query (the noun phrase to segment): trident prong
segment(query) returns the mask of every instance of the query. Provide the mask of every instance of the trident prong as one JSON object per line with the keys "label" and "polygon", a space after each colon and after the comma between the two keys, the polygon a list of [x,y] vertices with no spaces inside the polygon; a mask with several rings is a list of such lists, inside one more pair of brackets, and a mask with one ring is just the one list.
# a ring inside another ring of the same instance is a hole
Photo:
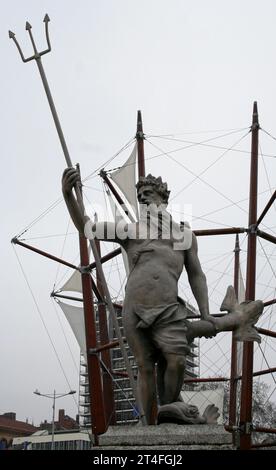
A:
{"label": "trident prong", "polygon": [[45,31],[48,48],[42,51],[43,52],[38,52],[32,33],[31,28],[32,30],[32,26],[27,20],[25,28],[28,32],[31,40],[35,55],[28,57],[30,58],[25,58],[21,48],[15,36],[15,32],[9,31],[9,36],[14,42],[18,50],[20,55],[23,62],[28,62],[35,59],[36,61],[40,60],[40,57],[45,54],[51,51],[51,46],[49,37],[49,33],[48,26],[50,19],[48,15],[49,14],[46,14],[43,21],[45,24]]}
{"label": "trident prong", "polygon": [[50,21],[48,14],[46,14],[43,21],[44,21],[45,25],[46,40],[47,40],[48,49],[42,52],[40,55],[42,55],[46,53],[51,51],[51,46],[49,36],[48,25]]}
{"label": "trident prong", "polygon": [[15,33],[14,33],[11,31],[9,31],[9,36],[14,42],[18,50],[20,55],[23,62],[27,62],[35,58],[34,56],[31,57],[27,59],[25,58],[18,42],[16,38],[15,37]]}
{"label": "trident prong", "polygon": [[35,55],[35,57],[38,53],[34,40],[31,29],[32,29],[32,26],[31,25],[27,20],[25,28],[28,32],[32,43]]}

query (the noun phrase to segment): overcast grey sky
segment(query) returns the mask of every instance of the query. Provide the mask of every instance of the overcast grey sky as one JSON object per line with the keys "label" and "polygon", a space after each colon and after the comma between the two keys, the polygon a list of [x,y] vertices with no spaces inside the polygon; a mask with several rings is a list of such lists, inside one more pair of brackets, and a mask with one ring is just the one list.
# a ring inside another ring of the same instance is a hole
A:
{"label": "overcast grey sky", "polygon": [[[1,48],[2,76],[1,95],[2,115],[1,258],[2,262],[0,347],[1,351],[0,412],[16,411],[18,419],[34,420],[36,425],[43,419],[51,419],[51,402],[32,394],[37,387],[42,393],[65,392],[71,388],[78,390],[78,374],[79,350],[74,338],[60,311],[55,309],[49,295],[56,280],[60,280],[66,271],[62,269],[57,273],[57,265],[19,247],[16,250],[38,305],[39,314],[9,241],[61,196],[60,180],[65,164],[35,62],[23,64],[13,43],[8,37],[8,29],[14,31],[27,56],[32,52],[25,26],[26,19],[30,22],[40,50],[45,48],[43,17],[47,12],[51,19],[49,27],[53,52],[43,57],[43,61],[73,161],[81,163],[82,175],[86,176],[101,166],[135,135],[137,109],[143,112],[144,130],[147,135],[171,135],[175,140],[153,137],[145,145],[147,158],[146,169],[168,181],[172,198],[182,207],[184,202],[193,205],[194,228],[208,228],[226,226],[246,226],[247,220],[250,136],[246,135],[250,127],[253,101],[258,100],[261,127],[275,136],[276,74],[275,46],[276,42],[275,20],[276,6],[273,0],[256,1],[186,0],[81,0],[77,2],[70,0],[11,0],[1,4]],[[232,283],[234,236],[199,241],[200,258],[208,280],[212,313],[217,312],[228,284]],[[64,237],[37,238],[66,233],[68,216],[63,202],[22,237],[37,239],[28,242],[58,256],[62,253]],[[276,141],[261,131],[261,150],[266,156],[260,159],[260,211],[275,188]],[[275,247],[263,241],[259,244],[257,296],[266,300],[275,297]],[[201,371],[207,375],[229,373],[229,342],[227,338],[222,344],[208,351],[212,343],[202,347],[212,359],[202,358]],[[77,237],[71,224],[63,255],[66,260],[77,262]],[[104,202],[100,195],[101,183],[98,177],[87,180],[86,194],[91,204]],[[233,134],[208,142],[221,147],[195,146],[169,155],[155,156],[187,146],[187,141],[198,142],[227,134],[234,129]],[[263,342],[262,347],[269,365],[275,367],[275,344]],[[72,397],[66,397],[57,403],[73,416],[78,412]],[[275,207],[264,221],[266,230],[275,234]],[[265,327],[275,328],[271,307],[264,320]],[[107,168],[117,166],[127,157],[127,152],[113,161]],[[185,278],[181,294],[192,301]],[[258,349],[259,367],[268,368]],[[244,152],[229,151],[223,156],[223,148],[233,147]],[[241,236],[242,249],[246,251],[246,237]],[[242,269],[245,273],[245,251],[242,251]],[[270,255],[268,263],[262,248]],[[194,181],[194,175],[202,174],[201,178]]]}

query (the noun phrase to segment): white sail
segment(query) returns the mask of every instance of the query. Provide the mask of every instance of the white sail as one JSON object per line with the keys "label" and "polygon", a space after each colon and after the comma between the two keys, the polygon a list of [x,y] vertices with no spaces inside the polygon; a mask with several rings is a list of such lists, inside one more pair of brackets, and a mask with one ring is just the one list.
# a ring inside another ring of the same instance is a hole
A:
{"label": "white sail", "polygon": [[81,275],[79,271],[75,270],[68,280],[65,283],[60,289],[60,291],[76,292],[81,293],[82,293],[82,288]]}
{"label": "white sail", "polygon": [[135,182],[136,184],[136,165],[137,147],[136,143],[130,156],[127,160],[122,166],[121,168],[113,172],[109,176],[115,183],[122,192],[127,200],[130,204],[137,218],[138,213],[138,209],[136,191]]}
{"label": "white sail", "polygon": [[[65,283],[60,287],[59,291],[64,292],[77,292],[82,294],[82,287],[81,274],[79,271],[75,270],[73,273]],[[91,247],[89,243],[88,247],[89,261],[91,257]]]}
{"label": "white sail", "polygon": [[81,353],[86,356],[86,343],[85,330],[84,315],[83,308],[70,305],[60,301],[59,300],[58,304],[61,308],[66,318],[70,325],[80,347]]}

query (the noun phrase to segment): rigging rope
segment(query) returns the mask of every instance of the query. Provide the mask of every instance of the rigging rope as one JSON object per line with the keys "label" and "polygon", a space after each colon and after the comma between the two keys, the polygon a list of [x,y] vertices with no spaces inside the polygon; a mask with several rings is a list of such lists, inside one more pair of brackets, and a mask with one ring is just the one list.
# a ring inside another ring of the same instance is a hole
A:
{"label": "rigging rope", "polygon": [[[205,217],[224,210],[234,206],[234,205],[238,204],[242,202],[248,201],[250,199],[247,197],[242,199],[223,207],[207,213],[201,215],[201,217]],[[270,189],[268,189],[264,191],[258,193],[258,196],[270,191]],[[197,216],[194,216],[195,219],[197,219]]]}
{"label": "rigging rope", "polygon": [[[63,202],[63,197],[61,196],[46,209],[23,229],[17,234],[15,238],[19,238],[25,233],[34,225],[47,215],[50,212],[58,205],[62,202]],[[135,138],[131,138],[127,143],[108,160],[107,161],[104,165],[102,165],[84,178],[82,181],[83,182],[98,176],[96,173],[110,162],[115,158],[123,151],[127,149],[136,139]],[[92,188],[95,189],[97,188]]]}
{"label": "rigging rope", "polygon": [[[264,360],[269,370],[271,367],[269,365],[269,364],[263,351],[260,344],[258,344],[260,350],[262,354]],[[271,396],[274,392],[276,388],[276,381],[273,373],[270,373],[275,385],[275,388],[274,389],[267,399],[265,403],[266,404],[269,400]]]}
{"label": "rigging rope", "polygon": [[[132,402],[131,403],[124,389],[120,386],[118,382],[111,373],[102,360],[101,358],[100,360],[101,366],[110,377],[114,383],[114,384],[123,394],[126,400],[133,409],[135,411],[137,411],[135,407]],[[124,379],[128,380],[128,376]],[[123,409],[121,410],[117,410],[120,411],[124,411]],[[139,416],[139,413],[136,414]]]}
{"label": "rigging rope", "polygon": [[[262,150],[260,144],[259,146],[263,164],[266,176],[269,188],[272,196],[273,192],[272,186],[271,186],[269,177],[267,169],[263,156]],[[275,200],[274,203],[271,205],[273,206],[275,211],[276,211]]]}
{"label": "rigging rope", "polygon": [[[274,306],[270,305],[269,308],[266,313],[267,313],[269,317],[269,321],[267,326],[266,324],[268,330],[271,330],[271,320],[272,316],[271,314],[273,309],[272,307]],[[268,342],[270,338],[268,336],[264,336],[264,349],[263,354],[264,356],[267,348]],[[263,368],[263,362],[264,358],[262,357],[261,365],[260,366],[260,370],[264,369]],[[259,379],[260,381],[260,376]],[[275,291],[276,293],[276,290]]]}
{"label": "rigging rope", "polygon": [[269,265],[276,280],[276,274],[274,270],[268,257],[267,256],[262,244],[258,236],[258,241],[261,246],[262,250],[266,257],[267,261],[267,262]]}
{"label": "rigging rope", "polygon": [[184,135],[197,134],[205,134],[219,132],[229,132],[229,134],[234,133],[240,132],[247,129],[251,129],[247,126],[242,128],[224,129],[207,130],[203,131],[187,131],[180,133],[168,134],[152,135],[152,134],[147,136],[152,137],[171,137]]}
{"label": "rigging rope", "polygon": [[[35,296],[32,290],[26,274],[24,270],[23,266],[20,260],[14,245],[12,245],[15,255],[19,264],[20,268],[33,300],[36,307],[37,312],[43,325],[48,338],[53,349],[55,355],[60,367],[64,377],[70,390],[72,390],[72,388],[66,374],[64,369],[60,358],[54,344],[49,331],[43,317],[37,301]],[[78,410],[78,406],[75,398],[72,394],[72,396],[75,402],[77,408]]]}
{"label": "rigging rope", "polygon": [[226,153],[233,149],[236,145],[242,141],[250,132],[249,130],[246,134],[245,134],[236,142],[229,148],[226,150],[209,165],[203,170],[191,181],[180,190],[173,198],[174,199],[175,198],[181,193],[189,187],[196,181],[205,173],[219,161],[226,155]]}
{"label": "rigging rope", "polygon": [[56,238],[72,235],[76,235],[76,231],[74,232],[65,233],[55,234],[51,234],[43,236],[32,237],[24,238],[20,238],[20,241],[25,241],[36,240],[52,238]]}
{"label": "rigging rope", "polygon": [[[184,143],[190,144],[183,147],[178,148],[174,150],[168,151],[169,154],[178,152],[198,145],[202,146],[216,149],[229,151],[233,152],[246,154],[251,155],[251,151],[239,149],[234,149],[222,146],[204,143],[204,141],[200,142],[189,141],[185,140],[180,140]],[[146,160],[150,160],[161,156],[165,153],[161,153],[145,159]],[[276,155],[270,154],[263,154],[264,157],[275,158],[276,158]],[[145,135],[145,136],[148,141],[147,137],[152,138],[152,136]],[[165,140],[169,140],[173,141],[177,139],[167,139]]]}
{"label": "rigging rope", "polygon": [[103,169],[113,160],[121,153],[129,147],[136,139],[132,137],[125,145],[110,158],[103,164],[91,173],[84,178],[83,181],[87,181],[88,180],[100,170]]}
{"label": "rigging rope", "polygon": [[52,210],[63,201],[63,197],[61,197],[53,203],[38,216],[28,225],[23,229],[19,233],[15,238],[19,238],[25,233],[34,225],[43,218]]}
{"label": "rigging rope", "polygon": [[[245,150],[235,149],[222,146],[207,144],[207,142],[215,140],[232,134],[235,132],[229,132],[229,133],[214,137],[198,142],[184,140],[169,138],[165,140],[167,140],[184,142],[188,144],[188,145],[179,148],[174,150],[169,151],[165,153],[161,150],[162,153],[149,157],[145,158],[145,162],[162,156],[167,153],[169,154],[174,153],[199,145],[226,151],[234,151],[236,152],[249,154],[252,152]],[[162,138],[162,136],[157,136],[145,134],[144,135],[145,140],[149,142],[149,138]],[[114,168],[107,170],[108,174],[123,167],[119,166]],[[128,163],[123,165],[126,167],[134,165],[136,163]],[[272,155],[265,155],[263,156],[276,157],[276,156]],[[239,130],[241,131],[249,128],[244,128]],[[250,130],[244,135],[246,136],[250,131]]]}
{"label": "rigging rope", "polygon": [[274,140],[276,140],[276,137],[275,137],[270,133],[264,129],[262,128],[259,129],[269,136]]}
{"label": "rigging rope", "polygon": [[[166,152],[163,152],[163,155],[167,156],[169,158],[180,166],[184,168],[186,171],[194,176],[196,176],[206,185],[212,189],[218,194],[230,202],[244,212],[247,213],[247,211],[241,207],[227,196],[220,191],[218,190],[212,185],[207,182],[199,176],[194,173],[194,172],[190,170],[184,165],[180,162],[174,158]],[[161,150],[160,148],[151,142],[148,141],[151,145],[155,147],[159,150]]]}

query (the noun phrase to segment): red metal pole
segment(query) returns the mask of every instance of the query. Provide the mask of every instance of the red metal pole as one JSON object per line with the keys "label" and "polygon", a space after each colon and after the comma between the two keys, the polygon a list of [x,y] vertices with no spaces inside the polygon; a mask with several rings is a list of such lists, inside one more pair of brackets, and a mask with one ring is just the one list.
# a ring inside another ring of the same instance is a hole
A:
{"label": "red metal pole", "polygon": [[127,209],[127,208],[123,200],[108,177],[107,176],[106,172],[103,170],[101,170],[100,175],[103,179],[113,194],[115,198],[121,206],[125,213],[130,219],[131,221],[135,221],[134,220],[132,216]]}
{"label": "red metal pole", "polygon": [[137,130],[136,137],[137,143],[138,163],[138,173],[139,177],[141,176],[145,176],[145,169],[144,148],[144,135],[143,130],[142,115],[140,109],[137,113]]}
{"label": "red metal pole", "polygon": [[[258,432],[271,433],[276,434],[276,428],[268,428],[256,426],[256,428],[254,425],[254,431]],[[275,447],[275,442],[274,445]]]}
{"label": "red metal pole", "polygon": [[257,223],[257,225],[259,225],[268,211],[271,206],[276,198],[276,190],[275,190],[270,199],[265,207],[263,211],[259,217]]}
{"label": "red metal pole", "polygon": [[121,206],[124,206],[124,202],[123,200],[113,185],[110,180],[107,176],[106,172],[103,170],[101,170],[100,175],[107,185],[111,191],[118,202]]}
{"label": "red metal pole", "polygon": [[11,243],[19,245],[32,251],[50,259],[57,262],[76,270],[79,270],[79,267],[76,266],[61,259],[50,254],[32,246],[26,244],[20,241],[16,238],[11,239]]}
{"label": "red metal pole", "polygon": [[276,367],[272,368],[271,368],[258,371],[254,372],[253,375],[255,377],[268,374],[273,373],[275,373],[276,371]]}
{"label": "red metal pole", "polygon": [[276,339],[276,332],[274,331],[269,330],[261,328],[257,328],[257,331],[262,334],[266,336],[275,337]]}
{"label": "red metal pole", "polygon": [[[82,273],[81,277],[82,277],[83,301],[87,352],[87,364],[89,388],[92,429],[94,436],[104,433],[107,429],[107,425],[105,417],[105,412],[102,385],[102,376],[99,358],[97,354],[89,354],[89,350],[97,347],[96,327],[93,300],[91,280],[90,273]],[[89,264],[89,257],[86,239],[80,235],[79,238],[81,265],[86,266]]]}
{"label": "red metal pole", "polygon": [[[251,158],[250,181],[249,208],[249,228],[248,239],[247,262],[246,291],[246,300],[255,300],[256,261],[256,244],[257,202],[258,180],[258,147],[259,127],[257,102],[254,102],[253,111],[253,115],[251,131],[252,135],[251,144]],[[253,379],[253,342],[245,342],[243,349],[243,363],[242,378],[241,395],[240,426],[241,431],[240,440],[240,449],[245,450],[249,450],[251,446],[252,414],[252,401]]]}
{"label": "red metal pole", "polygon": [[[103,390],[104,400],[106,415],[106,419],[107,423],[112,425],[116,424],[116,419],[115,404],[113,386],[112,379],[105,369],[103,372]],[[107,317],[106,308],[105,304],[101,303],[102,304],[98,304],[98,311],[99,329],[100,339],[101,345],[106,345],[109,341],[109,336],[107,322]],[[102,360],[107,369],[110,371],[112,367],[111,363],[110,350],[106,349],[101,352]],[[103,289],[98,271],[96,269],[97,281],[97,286],[100,293],[104,298]],[[99,240],[95,240],[96,246],[98,250],[99,255],[101,258],[101,248]]]}
{"label": "red metal pole", "polygon": [[259,230],[257,232],[258,236],[259,236],[264,239],[273,243],[276,244],[276,237],[263,231]]}
{"label": "red metal pole", "polygon": [[264,302],[264,305],[265,307],[276,303],[276,299],[274,299]]}
{"label": "red metal pole", "polygon": [[106,344],[104,344],[98,347],[97,348],[95,352],[101,352],[115,347],[119,345],[119,341],[112,341]]}
{"label": "red metal pole", "polygon": [[[231,358],[230,386],[229,412],[229,426],[236,426],[236,417],[237,395],[237,343],[232,332]],[[237,299],[238,299],[239,295],[239,281],[240,259],[240,252],[239,237],[240,236],[236,235],[236,239],[234,253],[234,287]]]}
{"label": "red metal pole", "polygon": [[215,377],[211,378],[207,377],[209,378],[200,378],[188,379],[184,379],[184,383],[199,383],[224,382],[229,381],[230,379],[226,377]]}
{"label": "red metal pole", "polygon": [[51,297],[58,298],[66,299],[67,300],[71,300],[79,302],[83,302],[83,298],[78,298],[73,296],[65,295],[54,292],[52,292],[51,295]]}
{"label": "red metal pole", "polygon": [[[121,248],[118,248],[100,258],[101,263],[103,264],[103,263],[108,261],[112,259],[121,253]],[[96,262],[92,262],[91,264],[90,262],[89,269],[91,270],[95,268],[96,266]]]}
{"label": "red metal pole", "polygon": [[[257,371],[252,374],[253,377],[257,377],[263,375],[265,375],[276,372],[276,368],[275,367],[273,368],[266,369],[258,371]],[[241,380],[242,378],[242,376],[237,377],[238,380]]]}
{"label": "red metal pole", "polygon": [[231,228],[222,228],[214,229],[198,230],[194,230],[194,234],[198,237],[199,236],[208,236],[234,234],[242,233],[246,232],[246,229],[242,227],[235,227]]}
{"label": "red metal pole", "polygon": [[[72,264],[50,254],[39,249],[21,242],[17,239],[15,238],[10,241],[14,244],[17,244],[34,252],[50,259],[64,265],[76,270],[79,271],[79,267]],[[92,288],[97,298],[100,302],[103,298],[100,294],[91,276],[91,280]],[[74,300],[79,300],[77,299],[71,299]]]}
{"label": "red metal pole", "polygon": [[[105,413],[102,379],[102,373],[100,361],[98,354],[90,354],[88,351],[97,349],[97,342],[96,321],[94,307],[92,288],[92,278],[90,272],[82,272],[81,277],[82,281],[83,301],[83,305],[86,339],[87,359],[88,382],[90,401],[90,406],[92,431],[96,445],[98,442],[98,435],[104,433],[108,426]],[[79,233],[80,258],[81,266],[89,266],[89,255],[87,243],[87,239]],[[79,199],[81,203],[83,203],[81,187],[79,193]],[[79,164],[77,168],[80,174]]]}

